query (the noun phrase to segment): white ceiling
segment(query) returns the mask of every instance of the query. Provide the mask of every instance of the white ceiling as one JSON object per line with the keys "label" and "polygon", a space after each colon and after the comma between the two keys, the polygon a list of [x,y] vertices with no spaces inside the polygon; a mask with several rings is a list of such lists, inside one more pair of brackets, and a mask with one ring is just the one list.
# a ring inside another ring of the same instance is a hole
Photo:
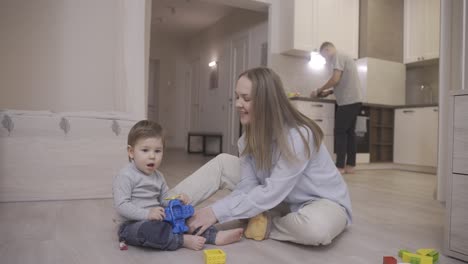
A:
{"label": "white ceiling", "polygon": [[266,11],[268,7],[264,4],[249,0],[239,0],[235,1],[231,0],[152,0],[152,14],[151,23],[153,32],[160,32],[169,34],[175,37],[183,38],[190,37],[194,35],[203,29],[215,24],[218,20],[227,15],[231,12],[238,8],[244,8],[259,11]]}

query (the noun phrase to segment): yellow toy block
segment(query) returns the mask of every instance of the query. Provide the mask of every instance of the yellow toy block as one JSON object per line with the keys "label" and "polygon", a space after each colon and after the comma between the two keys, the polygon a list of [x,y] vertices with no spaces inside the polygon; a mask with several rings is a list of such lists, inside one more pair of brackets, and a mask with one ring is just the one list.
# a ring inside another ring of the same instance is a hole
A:
{"label": "yellow toy block", "polygon": [[301,96],[300,95],[300,93],[296,92],[288,92],[287,95],[288,98],[297,97]]}
{"label": "yellow toy block", "polygon": [[405,263],[406,262],[413,264],[433,264],[433,258],[428,256],[424,256],[407,252],[403,252],[402,255],[402,259]]}
{"label": "yellow toy block", "polygon": [[417,249],[416,253],[420,255],[431,257],[433,258],[433,263],[436,263],[438,261],[439,257],[439,252],[434,249],[428,248]]}
{"label": "yellow toy block", "polygon": [[204,254],[205,264],[225,264],[226,262],[226,255],[224,251],[219,249],[210,249],[208,250],[204,250]]}
{"label": "yellow toy block", "polygon": [[179,195],[175,195],[164,199],[165,200],[170,200],[179,199],[181,197],[180,193]]}

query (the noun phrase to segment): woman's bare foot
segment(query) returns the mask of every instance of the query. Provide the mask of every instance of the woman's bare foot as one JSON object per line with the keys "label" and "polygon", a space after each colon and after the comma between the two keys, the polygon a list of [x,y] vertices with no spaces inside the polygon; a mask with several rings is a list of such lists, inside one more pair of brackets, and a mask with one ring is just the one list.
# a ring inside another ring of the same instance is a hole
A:
{"label": "woman's bare foot", "polygon": [[206,241],[206,240],[204,237],[192,235],[183,235],[184,240],[183,245],[183,247],[195,250],[200,250],[203,248]]}
{"label": "woman's bare foot", "polygon": [[238,228],[229,230],[222,231],[218,231],[215,242],[215,244],[219,246],[224,245],[225,245],[237,242],[242,238],[243,230],[244,232],[243,228]]}
{"label": "woman's bare foot", "polygon": [[340,173],[341,175],[342,173],[342,175],[346,173],[345,168],[341,168],[337,167],[337,168]]}

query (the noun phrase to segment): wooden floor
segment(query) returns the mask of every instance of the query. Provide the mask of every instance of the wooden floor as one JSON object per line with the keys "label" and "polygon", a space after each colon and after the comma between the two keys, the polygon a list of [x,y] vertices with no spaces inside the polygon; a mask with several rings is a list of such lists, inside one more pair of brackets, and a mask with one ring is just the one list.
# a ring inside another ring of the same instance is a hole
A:
{"label": "wooden floor", "polygon": [[[222,247],[227,254],[228,264],[241,263],[281,263],[374,264],[382,263],[382,256],[389,255],[396,256],[399,249],[415,250],[419,248],[435,248],[440,250],[442,246],[444,209],[433,197],[436,180],[435,175],[391,170],[360,170],[356,174],[345,176],[350,189],[354,213],[354,224],[329,246],[319,247],[303,246],[270,240],[259,242],[244,239],[238,243]],[[185,249],[181,249],[175,252],[163,252],[132,247],[127,251],[119,251],[113,220],[113,211],[111,199],[0,203],[0,263],[4,264],[87,263],[137,264],[152,263],[203,263],[203,253]],[[173,186],[192,171],[208,160],[200,155],[190,156],[180,151],[168,151],[161,169],[165,174],[169,184]],[[441,256],[439,264],[464,263],[457,260]],[[208,203],[226,194],[222,192],[211,199]]]}

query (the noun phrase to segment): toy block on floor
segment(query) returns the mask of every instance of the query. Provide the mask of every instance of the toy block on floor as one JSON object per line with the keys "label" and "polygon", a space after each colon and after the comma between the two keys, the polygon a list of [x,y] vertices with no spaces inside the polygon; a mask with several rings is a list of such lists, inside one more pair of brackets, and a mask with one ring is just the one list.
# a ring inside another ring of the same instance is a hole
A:
{"label": "toy block on floor", "polygon": [[401,249],[403,250],[399,250],[398,255],[399,258],[402,258],[403,257],[403,253],[407,252],[405,253],[411,253],[411,252],[405,249]]}
{"label": "toy block on floor", "polygon": [[432,257],[424,256],[417,254],[407,252],[403,252],[402,255],[402,259],[404,262],[408,262],[412,264],[433,264],[433,259]]}
{"label": "toy block on floor", "polygon": [[428,248],[424,248],[422,249],[418,249],[416,252],[417,254],[425,256],[432,257],[433,261],[433,263],[436,263],[439,259],[439,252],[434,249]]}
{"label": "toy block on floor", "polygon": [[391,256],[384,256],[383,259],[383,264],[397,264],[397,259]]}
{"label": "toy block on floor", "polygon": [[204,250],[204,254],[205,264],[225,264],[226,262],[226,255],[224,251],[219,249],[210,249],[208,250]]}

